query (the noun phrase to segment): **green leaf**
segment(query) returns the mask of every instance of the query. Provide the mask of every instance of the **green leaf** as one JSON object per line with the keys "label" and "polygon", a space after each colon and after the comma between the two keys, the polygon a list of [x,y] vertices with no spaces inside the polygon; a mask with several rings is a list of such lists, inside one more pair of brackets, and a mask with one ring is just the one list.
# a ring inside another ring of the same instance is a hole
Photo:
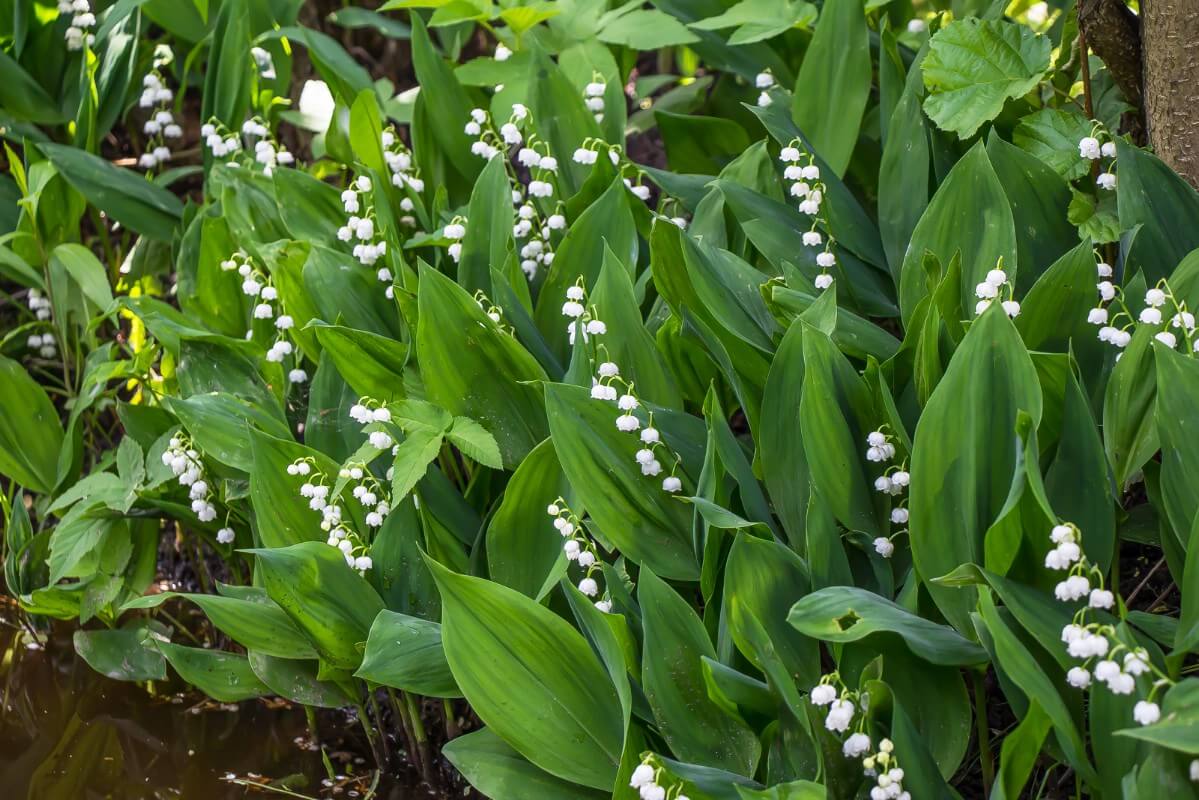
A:
{"label": "green leaf", "polygon": [[438,456],[443,440],[444,430],[418,429],[410,432],[397,448],[392,468],[391,493],[392,499],[397,502],[408,494],[426,474],[430,465]]}
{"label": "green leaf", "polygon": [[65,145],[42,143],[37,146],[53,163],[56,169],[95,207],[132,230],[150,237],[168,242],[172,240],[182,215],[182,205],[177,196],[132,172],[87,152]]}
{"label": "green leaf", "polygon": [[384,606],[374,589],[348,565],[341,551],[322,542],[303,542],[286,547],[250,550],[257,557],[258,573],[269,595],[308,638],[321,658],[333,668],[351,670],[359,668],[362,657],[358,644],[367,641],[369,629]]}
{"label": "green leaf", "polygon": [[1041,160],[1065,179],[1073,181],[1083,177],[1089,170],[1089,162],[1079,157],[1079,140],[1091,135],[1093,125],[1081,114],[1071,109],[1044,108],[1020,119],[1012,135],[1014,144]]}
{"label": "green leaf", "polygon": [[587,389],[560,384],[545,384],[546,404],[554,447],[567,478],[598,528],[626,556],[669,578],[683,580],[697,580],[700,571],[691,544],[691,515],[686,507],[661,490],[660,479],[643,476],[634,455],[641,445],[637,436],[619,431],[614,421],[620,412],[609,403],[590,399]]}
{"label": "green leaf", "polygon": [[[1012,445],[1018,411],[1028,413],[1037,425],[1041,415],[1041,393],[1033,363],[1012,324],[996,304],[973,323],[922,413],[916,429],[911,467],[910,532],[915,567],[926,580],[944,575],[961,564],[981,561],[984,536],[1006,501],[1017,452]],[[949,589],[927,583],[931,596],[951,623],[960,631],[969,630],[969,611],[974,607],[973,589]]]}
{"label": "green leaf", "polygon": [[234,703],[270,694],[270,690],[254,673],[246,657],[231,653],[177,645],[156,640],[155,645],[183,680],[219,702]]}
{"label": "green leaf", "polygon": [[975,303],[974,288],[1001,259],[1010,277],[1017,272],[1017,243],[1011,206],[981,141],[956,163],[933,197],[916,226],[904,258],[900,278],[900,306],[906,326],[919,300],[926,295],[923,261],[926,251],[933,253],[943,263],[948,263],[957,251],[961,252],[961,308],[973,310]]}
{"label": "green leaf", "polygon": [[[1158,432],[1153,411],[1156,398],[1154,330],[1151,326],[1137,326],[1130,342],[1113,368],[1104,395],[1102,426],[1106,453],[1112,468],[1116,486],[1123,489],[1159,448]],[[1188,525],[1179,530],[1190,530]]]}
{"label": "green leaf", "polygon": [[1117,138],[1117,158],[1119,177],[1117,195],[1120,228],[1126,231],[1141,225],[1135,240],[1138,265],[1144,270],[1146,282],[1151,285],[1161,278],[1168,277],[1187,254],[1199,246],[1199,193],[1154,155]]}
{"label": "green leaf", "polygon": [[389,337],[340,325],[331,325],[316,321],[308,326],[314,331],[323,351],[356,394],[386,402],[406,396],[404,371],[410,352],[405,345]]}
{"label": "green leaf", "polygon": [[[807,136],[811,144],[837,176],[844,176],[856,145],[863,115],[871,89],[872,71],[868,32],[863,3],[859,0],[826,0],[810,44],[804,56],[796,81],[792,112],[796,124]],[[836,113],[829,113],[829,102],[836,102]]]}
{"label": "green leaf", "polygon": [[429,399],[454,414],[476,420],[496,438],[505,467],[513,468],[548,434],[544,408],[538,389],[528,383],[547,380],[545,372],[531,355],[511,336],[490,319],[470,294],[436,271],[422,267],[418,290],[419,318],[416,335],[417,354]]}
{"label": "green leaf", "polygon": [[1048,37],[1038,36],[1029,28],[1002,20],[983,20],[968,17],[951,22],[932,37],[928,53],[922,64],[924,82],[929,94],[924,103],[925,112],[941,129],[954,132],[963,139],[973,136],[980,126],[999,116],[1006,100],[1022,96],[1035,88],[1050,65],[1051,42]]}
{"label": "green leaf", "polygon": [[57,466],[64,436],[57,412],[45,391],[16,361],[0,356],[0,423],[0,473],[10,478],[20,485],[42,494],[50,493],[56,484]]}
{"label": "green leaf", "polygon": [[106,269],[91,251],[81,245],[73,244],[62,244],[55,248],[51,256],[71,277],[86,297],[102,311],[106,311],[113,304],[113,297]]}
{"label": "green leaf", "polygon": [[878,595],[861,588],[836,586],[824,588],[801,599],[793,607],[787,617],[788,622],[806,636],[830,642],[853,642],[878,633],[899,634],[914,654],[933,664],[960,666],[983,663],[988,659],[985,650],[948,627],[929,621]]}
{"label": "green leaf", "polygon": [[803,336],[804,380],[799,415],[805,453],[814,491],[820,494],[840,523],[848,530],[864,531],[872,538],[886,534],[889,524],[883,521],[886,512],[885,499],[873,486],[878,468],[866,460],[866,438],[879,424],[874,415],[873,403],[867,386],[854,368],[823,331],[808,327]]}
{"label": "green leaf", "polygon": [[315,659],[318,655],[307,639],[280,607],[265,597],[250,599],[213,595],[164,592],[158,594],[137,598],[122,605],[120,612],[158,607],[171,598],[184,598],[198,605],[215,627],[246,648],[283,659]]}
{"label": "green leaf", "polygon": [[1199,453],[1196,449],[1189,421],[1195,418],[1199,386],[1199,365],[1190,355],[1183,355],[1159,342],[1153,346],[1157,378],[1157,399],[1154,412],[1161,448],[1161,494],[1169,522],[1180,536],[1188,536],[1199,511]]}
{"label": "green leaf", "polygon": [[890,118],[879,169],[878,184],[878,224],[887,260],[897,284],[904,253],[929,199],[930,184],[929,177],[929,128],[921,108],[924,91],[919,64],[913,64],[902,93]]}
{"label": "green leaf", "polygon": [[1100,198],[1097,205],[1094,196],[1071,188],[1071,199],[1067,215],[1068,221],[1079,228],[1079,237],[1085,240],[1089,239],[1096,244],[1104,244],[1118,241],[1121,231],[1116,200],[1107,194]]}
{"label": "green leaf", "polygon": [[584,638],[564,620],[518,592],[481,579],[455,574],[433,561],[428,560],[443,599],[442,641],[455,680],[469,703],[488,728],[536,766],[560,778],[598,789],[611,790],[620,760],[624,730],[619,700],[610,679]]}
{"label": "green leaf", "polygon": [[462,696],[453,678],[442,644],[441,625],[435,622],[390,611],[382,610],[370,628],[362,663],[355,675],[372,683],[388,686],[429,697],[453,698]]}
{"label": "green leaf", "polygon": [[222,463],[247,473],[252,471],[254,464],[252,441],[248,434],[253,429],[287,441],[291,436],[285,422],[273,413],[262,409],[257,405],[227,393],[195,394],[187,398],[172,398],[165,404],[191,434],[199,447],[205,454]]}
{"label": "green leaf", "polygon": [[659,730],[674,754],[689,761],[748,776],[753,774],[760,754],[760,745],[752,730],[739,717],[732,715],[708,697],[701,658],[716,659],[715,651],[699,617],[675,591],[647,568],[640,572],[638,596],[642,610],[645,636],[642,683]]}
{"label": "green leaf", "polygon": [[[739,534],[728,554],[724,582],[725,608],[729,608],[733,596],[758,619],[766,630],[777,654],[789,673],[805,685],[815,685],[820,678],[819,649],[816,642],[801,634],[786,622],[790,609],[810,590],[807,565],[790,549],[773,541]],[[752,662],[756,660],[750,637],[730,618],[728,622],[730,632],[740,651]]]}
{"label": "green leaf", "polygon": [[166,679],[165,659],[157,649],[143,644],[143,639],[154,634],[147,631],[145,623],[139,622],[132,626],[113,630],[76,630],[73,635],[74,648],[81,658],[98,673],[115,680],[139,682]]}
{"label": "green leaf", "polygon": [[495,800],[606,800],[609,794],[568,782],[540,769],[507,744],[489,728],[489,726],[454,739],[444,746],[442,753],[474,788]]}
{"label": "green leaf", "polygon": [[981,592],[979,596],[980,627],[984,625],[993,640],[997,659],[997,665],[1026,696],[1041,707],[1049,718],[1068,762],[1085,780],[1093,782],[1098,779],[1088,759],[1085,745],[1071,714],[1058,689],[1045,673],[1033,656],[1001,617],[988,592]]}
{"label": "green leaf", "polygon": [[458,283],[468,292],[482,291],[490,297],[492,293],[491,269],[501,269],[509,252],[514,249],[513,238],[512,189],[510,185],[504,158],[495,158],[490,160],[476,182],[472,192],[468,212],[470,224],[466,226],[466,234],[462,241],[462,250],[458,265]]}
{"label": "green leaf", "polygon": [[53,125],[63,122],[66,118],[60,108],[35,79],[15,60],[5,52],[0,52],[0,108],[4,109],[5,114],[17,119],[44,125]]}
{"label": "green leaf", "polygon": [[1199,691],[1199,682],[1192,678],[1180,682],[1169,689],[1162,703],[1162,719],[1152,725],[1122,730],[1117,734],[1148,742],[1184,754],[1190,757],[1199,756]]}
{"label": "green leaf", "polygon": [[623,14],[608,22],[596,33],[599,40],[608,44],[625,46],[637,50],[650,50],[692,43],[700,40],[683,23],[673,16],[657,9],[651,10],[634,10]]}
{"label": "green leaf", "polygon": [[455,417],[445,436],[468,458],[493,469],[503,469],[503,464],[499,448],[493,436],[477,422],[466,417]]}
{"label": "green leaf", "polygon": [[551,590],[567,567],[561,538],[550,522],[545,509],[560,497],[566,498],[572,509],[579,510],[571,498],[572,491],[558,460],[553,441],[548,438],[530,452],[511,476],[498,509],[489,521],[486,534],[486,551],[489,574],[492,580],[538,600]]}

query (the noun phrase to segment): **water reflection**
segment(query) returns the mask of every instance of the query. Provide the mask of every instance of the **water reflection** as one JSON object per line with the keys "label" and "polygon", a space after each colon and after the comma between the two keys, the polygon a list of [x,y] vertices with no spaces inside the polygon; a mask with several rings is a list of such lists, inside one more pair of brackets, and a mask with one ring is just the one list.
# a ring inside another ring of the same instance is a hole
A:
{"label": "water reflection", "polygon": [[[312,745],[303,708],[267,699],[231,705],[213,703],[194,693],[180,694],[178,684],[145,685],[119,682],[98,675],[75,654],[67,627],[58,628],[31,647],[32,635],[20,629],[10,609],[0,609],[0,783],[5,798],[39,800],[201,798],[284,797],[427,798],[433,795],[391,775],[378,781],[364,755],[370,752],[340,712],[326,712],[315,720],[325,752]],[[270,783],[271,790],[243,785],[240,781]]]}

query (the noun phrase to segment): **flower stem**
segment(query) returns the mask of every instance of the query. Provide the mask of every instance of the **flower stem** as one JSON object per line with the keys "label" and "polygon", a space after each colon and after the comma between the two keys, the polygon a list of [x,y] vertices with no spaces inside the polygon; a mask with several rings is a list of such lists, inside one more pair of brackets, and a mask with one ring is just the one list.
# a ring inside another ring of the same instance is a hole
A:
{"label": "flower stem", "polygon": [[995,775],[994,762],[990,739],[990,730],[987,715],[986,693],[983,674],[975,672],[971,674],[974,692],[975,714],[981,769],[985,793],[990,795]]}

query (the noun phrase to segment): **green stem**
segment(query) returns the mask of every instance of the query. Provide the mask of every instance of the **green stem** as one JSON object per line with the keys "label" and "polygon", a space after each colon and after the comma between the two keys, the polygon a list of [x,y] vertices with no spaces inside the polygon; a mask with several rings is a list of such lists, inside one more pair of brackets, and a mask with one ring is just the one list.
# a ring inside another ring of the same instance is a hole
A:
{"label": "green stem", "polygon": [[974,691],[975,715],[983,783],[986,795],[990,795],[995,775],[994,759],[991,747],[989,726],[987,718],[986,699],[986,693],[984,683],[984,674],[975,672],[971,676]]}

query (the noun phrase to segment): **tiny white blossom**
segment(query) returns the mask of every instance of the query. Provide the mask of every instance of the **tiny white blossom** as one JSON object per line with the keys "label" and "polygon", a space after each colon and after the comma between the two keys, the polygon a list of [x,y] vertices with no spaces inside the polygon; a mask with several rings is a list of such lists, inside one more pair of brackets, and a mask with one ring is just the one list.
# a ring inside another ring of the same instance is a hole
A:
{"label": "tiny white blossom", "polygon": [[1155,703],[1147,701],[1138,701],[1134,707],[1133,716],[1135,721],[1144,726],[1155,723],[1161,718],[1161,712],[1159,706]]}

